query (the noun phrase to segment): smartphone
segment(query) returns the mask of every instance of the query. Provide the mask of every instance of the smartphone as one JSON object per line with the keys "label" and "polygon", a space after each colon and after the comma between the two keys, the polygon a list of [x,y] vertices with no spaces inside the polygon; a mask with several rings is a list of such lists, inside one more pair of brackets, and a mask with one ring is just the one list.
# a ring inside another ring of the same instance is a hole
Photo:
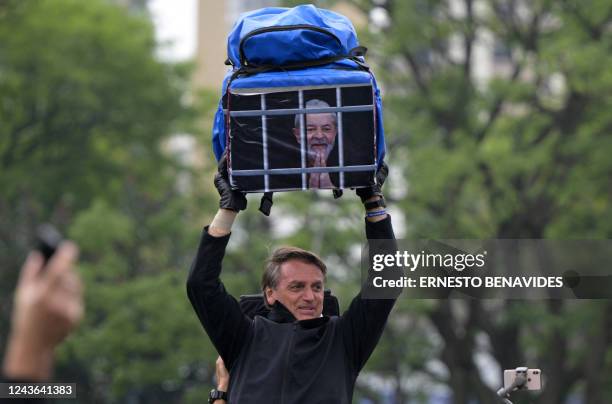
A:
{"label": "smartphone", "polygon": [[536,369],[518,368],[516,369],[504,370],[504,388],[509,388],[514,382],[516,378],[518,373],[525,373],[526,379],[526,383],[518,390],[541,390],[541,369]]}
{"label": "smartphone", "polygon": [[35,235],[35,249],[39,251],[43,256],[46,264],[55,253],[57,249],[63,240],[61,233],[51,224],[42,224],[37,229]]}

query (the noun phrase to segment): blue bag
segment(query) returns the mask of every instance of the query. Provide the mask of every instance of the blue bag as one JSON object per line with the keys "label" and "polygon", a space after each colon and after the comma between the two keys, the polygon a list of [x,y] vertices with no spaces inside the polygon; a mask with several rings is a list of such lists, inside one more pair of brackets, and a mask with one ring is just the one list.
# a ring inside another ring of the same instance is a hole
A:
{"label": "blue bag", "polygon": [[376,169],[383,162],[385,147],[381,97],[375,78],[364,61],[365,48],[359,46],[354,28],[347,18],[335,12],[306,5],[293,8],[265,8],[243,14],[234,25],[228,37],[228,63],[233,67],[223,80],[222,95],[213,124],[213,150],[218,161],[228,148],[228,168],[232,187],[247,192],[264,192],[316,188],[340,189],[367,186],[373,182]]}

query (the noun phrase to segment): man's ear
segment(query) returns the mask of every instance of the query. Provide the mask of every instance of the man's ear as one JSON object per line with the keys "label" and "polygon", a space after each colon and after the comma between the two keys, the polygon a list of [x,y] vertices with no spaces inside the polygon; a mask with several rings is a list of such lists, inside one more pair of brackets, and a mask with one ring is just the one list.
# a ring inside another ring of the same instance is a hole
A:
{"label": "man's ear", "polygon": [[295,137],[297,142],[300,143],[301,143],[301,136],[300,129],[298,126],[297,128],[293,128],[293,133]]}
{"label": "man's ear", "polygon": [[269,306],[273,306],[276,301],[276,299],[274,296],[274,291],[272,288],[268,287],[267,286],[264,293],[264,297]]}

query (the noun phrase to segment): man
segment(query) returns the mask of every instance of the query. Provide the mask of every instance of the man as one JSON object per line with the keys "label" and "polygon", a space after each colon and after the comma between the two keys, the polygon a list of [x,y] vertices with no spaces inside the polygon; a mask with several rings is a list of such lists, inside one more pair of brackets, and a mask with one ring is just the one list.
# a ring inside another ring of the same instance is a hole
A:
{"label": "man", "polygon": [[[267,317],[257,316],[252,320],[242,313],[237,301],[227,293],[219,278],[223,257],[233,222],[239,211],[247,208],[244,194],[232,190],[227,179],[226,164],[223,158],[214,182],[220,195],[220,208],[210,226],[205,228],[187,283],[188,296],[203,326],[230,372],[228,402],[232,404],[289,403],[308,403],[347,404],[351,402],[356,378],[377,344],[395,300],[368,300],[356,295],[347,311],[341,316],[322,316],[326,266],[315,254],[295,247],[282,248],[273,253],[267,264],[262,280],[265,302],[272,308]],[[380,188],[388,170],[383,166],[377,176],[377,184],[357,191],[366,207],[366,234],[369,239],[394,239],[390,218],[386,213]]]}
{"label": "man", "polygon": [[[308,167],[326,167],[328,158],[334,146],[337,133],[337,118],[335,113],[315,113],[315,114],[305,114],[306,128],[306,151]],[[328,173],[313,173],[309,175],[309,188],[334,188]],[[313,99],[304,104],[306,108],[330,108],[329,104],[323,100]],[[300,116],[296,114],[293,132],[299,145],[301,143],[301,133]]]}

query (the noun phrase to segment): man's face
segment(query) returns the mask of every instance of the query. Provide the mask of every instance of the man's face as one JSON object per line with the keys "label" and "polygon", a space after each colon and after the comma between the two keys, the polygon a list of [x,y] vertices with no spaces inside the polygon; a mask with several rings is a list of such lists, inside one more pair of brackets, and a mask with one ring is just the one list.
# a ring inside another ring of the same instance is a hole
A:
{"label": "man's face", "polygon": [[305,320],[320,317],[323,309],[324,287],[324,277],[320,268],[315,265],[298,260],[290,260],[281,264],[279,282],[275,289],[268,288],[266,291],[266,299],[270,305],[274,304],[277,300],[285,306],[293,315],[298,320]]}
{"label": "man's face", "polygon": [[[309,156],[309,160],[313,160],[315,155],[321,155],[324,160],[326,160],[334,146],[337,130],[333,114],[326,113],[320,114],[309,114],[305,115],[306,125],[307,151]],[[301,142],[300,128],[294,128],[294,134],[298,142]]]}

